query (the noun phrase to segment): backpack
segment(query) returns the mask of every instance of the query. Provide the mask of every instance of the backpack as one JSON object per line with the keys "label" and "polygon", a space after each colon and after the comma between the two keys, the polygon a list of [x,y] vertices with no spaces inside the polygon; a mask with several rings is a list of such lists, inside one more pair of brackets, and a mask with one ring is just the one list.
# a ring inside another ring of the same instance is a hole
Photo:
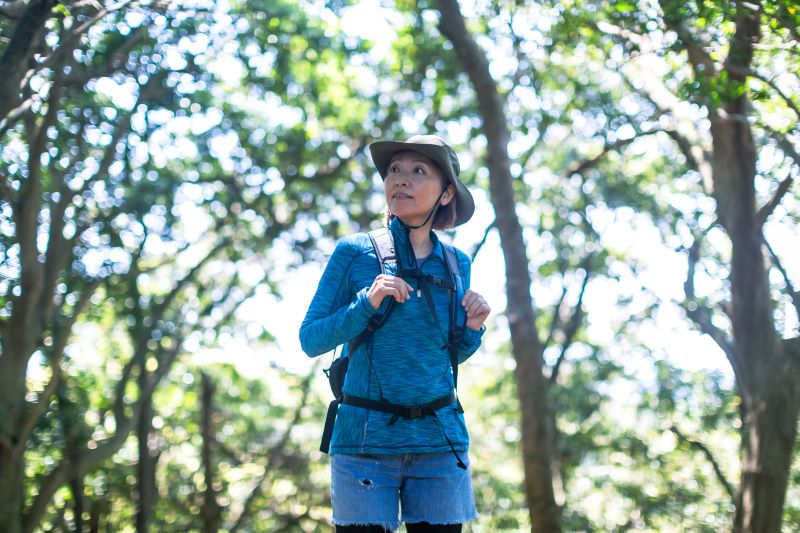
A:
{"label": "backpack", "polygon": [[[342,391],[350,357],[343,355],[333,361],[330,367],[324,370],[335,398],[329,403],[320,449],[324,453],[328,453],[336,416],[340,404],[345,403],[361,407],[390,413],[394,415],[390,424],[394,423],[399,417],[408,418],[417,418],[436,414],[435,410],[458,401],[457,396],[453,393],[422,406],[407,407],[394,405],[382,400],[381,401],[349,396]],[[458,370],[457,348],[463,334],[466,321],[466,312],[460,303],[465,290],[459,267],[455,249],[446,243],[440,242],[443,248],[446,266],[451,279],[446,280],[423,274],[418,269],[397,271],[397,276],[417,277],[438,327],[439,322],[429,291],[428,284],[448,289],[450,294],[449,319],[447,343],[455,387],[457,388]],[[379,228],[368,233],[371,242],[379,262],[382,275],[387,273],[387,265],[397,265],[397,260],[392,233],[388,228]],[[371,316],[366,328],[351,341],[349,353],[354,353],[356,348],[365,341],[388,320],[395,303],[395,299],[390,299],[385,312]],[[462,410],[459,401],[457,409]],[[459,458],[459,467],[463,464]]]}

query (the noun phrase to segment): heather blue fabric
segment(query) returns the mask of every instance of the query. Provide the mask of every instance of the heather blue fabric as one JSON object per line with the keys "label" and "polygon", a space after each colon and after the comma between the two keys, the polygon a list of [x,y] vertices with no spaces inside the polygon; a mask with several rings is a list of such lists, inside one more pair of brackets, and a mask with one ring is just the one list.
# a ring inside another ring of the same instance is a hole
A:
{"label": "heather blue fabric", "polygon": [[[454,387],[449,352],[444,345],[448,334],[450,297],[446,289],[431,286],[431,292],[440,326],[439,330],[424,297],[417,294],[416,280],[406,280],[415,290],[410,299],[402,303],[396,303],[387,323],[372,335],[371,366],[368,357],[369,343],[363,343],[350,355],[348,343],[364,330],[370,317],[376,313],[365,294],[381,270],[367,234],[359,233],[341,239],[330,259],[300,329],[301,348],[312,358],[344,344],[343,353],[351,358],[344,386],[345,394],[378,400],[382,396],[391,403],[406,406],[423,405],[448,394]],[[391,414],[347,405],[340,405],[331,443],[331,454],[400,454],[450,452],[443,430],[458,451],[468,451],[469,443],[463,415],[454,404],[436,411],[438,416],[406,420],[401,418],[390,426]],[[411,268],[415,261],[407,229],[396,217],[390,224],[400,268]],[[434,247],[430,258],[423,263],[421,272],[450,280],[441,246],[435,233],[431,232]],[[478,349],[485,327],[477,331],[466,328],[458,350],[458,362],[463,362]],[[466,289],[470,279],[470,260],[462,251],[456,250],[459,267]],[[389,303],[387,297],[378,313]]]}

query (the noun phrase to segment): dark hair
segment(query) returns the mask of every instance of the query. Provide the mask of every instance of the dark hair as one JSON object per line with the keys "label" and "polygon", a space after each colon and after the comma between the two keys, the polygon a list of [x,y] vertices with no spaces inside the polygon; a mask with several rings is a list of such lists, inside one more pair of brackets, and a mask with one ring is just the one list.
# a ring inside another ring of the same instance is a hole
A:
{"label": "dark hair", "polygon": [[[433,217],[432,229],[439,230],[445,230],[454,227],[457,218],[456,203],[457,199],[454,195],[451,201],[444,206],[440,205]],[[442,170],[436,162],[431,161],[439,173],[443,191],[451,184]],[[387,227],[395,215],[390,212],[387,205],[384,218]]]}

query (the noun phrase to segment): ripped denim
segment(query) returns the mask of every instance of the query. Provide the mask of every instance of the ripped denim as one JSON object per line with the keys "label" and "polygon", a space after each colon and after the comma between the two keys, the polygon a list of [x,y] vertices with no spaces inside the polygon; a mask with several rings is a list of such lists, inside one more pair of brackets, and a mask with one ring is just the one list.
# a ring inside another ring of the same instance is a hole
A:
{"label": "ripped denim", "polygon": [[464,523],[478,517],[474,503],[468,457],[463,457],[468,470],[457,467],[450,452],[441,453],[390,455],[364,455],[334,454],[331,458],[331,492],[333,512],[333,524],[342,526],[373,524],[380,525],[392,531],[399,529],[401,523],[428,522],[432,524],[449,524]]}

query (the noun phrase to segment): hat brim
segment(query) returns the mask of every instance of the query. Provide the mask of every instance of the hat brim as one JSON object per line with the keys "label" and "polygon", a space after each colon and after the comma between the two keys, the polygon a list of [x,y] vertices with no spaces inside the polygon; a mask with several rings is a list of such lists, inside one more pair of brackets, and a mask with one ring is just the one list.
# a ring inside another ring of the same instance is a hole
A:
{"label": "hat brim", "polygon": [[450,160],[450,156],[444,146],[432,144],[425,144],[396,141],[377,141],[369,145],[369,150],[376,168],[384,181],[392,158],[397,152],[412,151],[422,154],[436,163],[442,171],[449,182],[455,186],[456,212],[455,226],[465,223],[472,217],[475,207],[473,197],[465,185],[460,181]]}

